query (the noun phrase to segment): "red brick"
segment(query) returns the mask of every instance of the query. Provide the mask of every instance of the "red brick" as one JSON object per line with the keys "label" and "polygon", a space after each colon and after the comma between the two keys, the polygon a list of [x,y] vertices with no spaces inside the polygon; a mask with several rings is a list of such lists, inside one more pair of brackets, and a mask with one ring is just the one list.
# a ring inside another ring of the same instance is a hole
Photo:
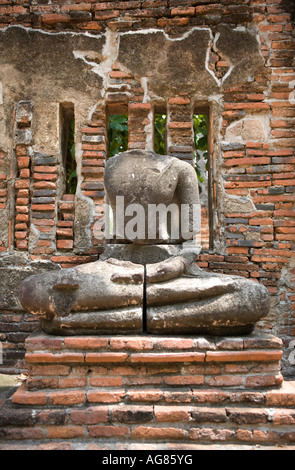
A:
{"label": "red brick", "polygon": [[168,125],[169,128],[172,129],[191,129],[192,127],[192,122],[170,122]]}
{"label": "red brick", "polygon": [[79,437],[84,437],[85,433],[84,427],[82,426],[49,426],[45,428],[47,432],[47,438],[64,439],[69,439]]}
{"label": "red brick", "polygon": [[108,421],[109,410],[107,406],[94,406],[84,409],[71,409],[71,422],[74,424],[82,424],[87,425],[96,424]]}
{"label": "red brick", "polygon": [[190,104],[190,98],[180,97],[172,97],[174,98],[170,98],[168,102],[172,105],[185,105]]}
{"label": "red brick", "polygon": [[190,409],[186,407],[176,406],[170,407],[172,406],[162,406],[156,405],[154,409],[154,411],[155,417],[158,422],[178,422],[189,421],[190,419]]}
{"label": "red brick", "polygon": [[26,347],[26,351],[37,350],[50,348],[52,350],[59,350],[63,348],[64,343],[63,339],[57,338],[48,338],[44,336],[45,337],[37,337],[27,338],[25,342]]}
{"label": "red brick", "polygon": [[219,441],[229,441],[233,438],[235,434],[235,430],[223,429],[219,428],[221,429],[207,428],[204,427],[200,428],[193,428],[189,431],[189,435],[190,439],[194,440],[203,441],[212,441],[210,442]]}
{"label": "red brick", "polygon": [[85,362],[90,363],[95,363],[100,362],[98,363],[111,362],[109,363],[118,362],[125,362],[129,354],[125,353],[108,353],[110,352],[102,353],[88,353],[86,352],[85,358]]}
{"label": "red brick", "polygon": [[16,180],[15,183],[15,188],[20,189],[30,188],[30,180],[24,179],[20,179],[22,180]]}
{"label": "red brick", "polygon": [[170,385],[184,385],[182,386],[191,385],[200,385],[204,384],[204,376],[202,375],[198,375],[188,376],[180,375],[178,376],[174,376],[164,377],[163,379],[165,384]]}
{"label": "red brick", "polygon": [[153,421],[154,417],[153,406],[131,405],[125,405],[121,404],[118,406],[113,406],[111,414],[111,422],[116,422],[117,421],[124,424],[133,424],[138,423],[142,424],[145,422]]}
{"label": "red brick", "polygon": [[60,389],[73,388],[78,388],[85,387],[87,384],[87,379],[83,377],[84,378],[78,377],[71,377],[69,378],[63,378],[59,379],[59,387]]}
{"label": "red brick", "polygon": [[33,187],[34,185],[34,189],[56,189],[57,187],[56,183],[55,182],[45,181],[35,181]]}
{"label": "red brick", "polygon": [[16,231],[15,234],[15,238],[18,240],[26,239],[27,236],[27,232],[25,231],[19,231],[21,232]]}
{"label": "red brick", "polygon": [[49,13],[48,14],[44,14],[42,17],[42,22],[45,24],[52,25],[58,23],[66,23],[70,22],[71,19],[69,15],[65,14]]}
{"label": "red brick", "polygon": [[239,352],[235,351],[228,352],[226,351],[222,352],[218,351],[208,351],[206,355],[206,362],[212,362],[210,361],[219,362],[230,362],[259,361],[257,362],[264,361],[262,362],[269,361],[279,361],[282,357],[282,351],[272,351],[264,350],[266,351],[258,350],[257,351],[240,351]]}
{"label": "red brick", "polygon": [[291,409],[292,410],[286,409],[276,409],[278,410],[274,410],[274,412],[272,416],[272,422],[276,425],[294,425],[295,423],[295,411]]}
{"label": "red brick", "polygon": [[22,157],[18,157],[17,160],[17,164],[18,168],[28,168],[29,166],[30,158],[26,156]]}
{"label": "red brick", "polygon": [[283,381],[283,377],[280,373],[276,375],[266,375],[250,376],[246,377],[245,382],[245,386],[249,388],[259,388],[275,386],[281,385]]}
{"label": "red brick", "polygon": [[103,348],[108,346],[108,339],[106,338],[83,336],[85,337],[74,336],[76,337],[65,337],[64,339],[64,343],[65,347],[76,349],[92,349]]}
{"label": "red brick", "polygon": [[125,395],[125,390],[106,391],[96,390],[89,390],[87,393],[87,399],[89,403],[117,403],[121,401],[124,397]]}
{"label": "red brick", "polygon": [[[24,440],[43,439],[47,436],[44,429],[40,427],[34,427],[28,426],[30,427],[9,427],[2,430],[1,431],[5,439],[20,441],[18,440]],[[26,444],[26,448],[27,450],[27,446]]]}
{"label": "red brick", "polygon": [[30,353],[26,353],[25,358],[28,363],[84,363],[84,353],[62,353],[58,354],[46,353],[40,353],[36,353],[32,354]]}
{"label": "red brick", "polygon": [[122,437],[126,436],[130,434],[130,429],[126,426],[119,426],[105,425],[107,426],[99,425],[90,425],[89,427],[88,425],[89,436],[92,437],[100,437],[104,438],[113,437]]}
{"label": "red brick", "polygon": [[58,171],[56,166],[36,166],[35,164],[34,170],[35,172],[40,173],[57,173],[57,171]]}
{"label": "red brick", "polygon": [[89,384],[90,386],[99,387],[115,387],[122,386],[122,377],[96,377],[92,378],[89,378]]}
{"label": "red brick", "polygon": [[123,349],[124,351],[125,349],[132,350],[140,350],[153,349],[153,340],[151,339],[137,337],[135,338],[131,337],[125,338],[119,337],[115,337],[110,339],[110,349],[117,350]]}
{"label": "red brick", "polygon": [[151,104],[149,103],[130,103],[129,105],[129,109],[131,110],[135,110],[135,109],[139,110],[148,111],[151,109]]}
{"label": "red brick", "polygon": [[54,211],[55,209],[55,205],[53,204],[32,204],[31,208],[33,212],[34,211]]}
{"label": "red brick", "polygon": [[56,405],[66,405],[70,406],[71,405],[80,404],[84,403],[85,397],[85,392],[82,390],[67,390],[63,391],[57,391],[51,392],[48,394],[49,404]]}
{"label": "red brick", "polygon": [[194,346],[194,340],[189,338],[174,338],[176,337],[170,338],[163,338],[159,337],[158,339],[157,337],[156,348],[157,350],[168,349],[176,350],[185,349],[192,349]]}
{"label": "red brick", "polygon": [[294,407],[295,405],[295,392],[291,392],[283,391],[277,390],[279,391],[271,391],[266,393],[266,405],[269,406],[290,407]]}
{"label": "red brick", "polygon": [[56,378],[41,378],[37,379],[31,378],[27,378],[26,383],[28,390],[32,390],[51,389],[57,389],[59,385],[59,380]]}
{"label": "red brick", "polygon": [[181,353],[149,353],[135,354],[131,354],[130,359],[131,357],[131,362],[138,362],[142,363],[147,362],[162,362],[160,363],[167,362],[204,362],[205,357],[205,353],[193,352],[183,352]]}
{"label": "red brick", "polygon": [[248,409],[238,408],[227,408],[227,414],[230,420],[237,424],[262,424],[268,422],[268,416],[269,416],[267,411],[262,409],[252,409],[246,408]]}
{"label": "red brick", "polygon": [[12,397],[12,403],[26,405],[45,405],[47,401],[47,393],[42,391],[43,392],[37,391],[39,392],[32,392],[28,391],[26,386],[24,382],[17,390]]}
{"label": "red brick", "polygon": [[186,431],[184,429],[164,427],[163,428],[148,426],[138,426],[137,428],[133,429],[132,433],[132,437],[134,438],[154,440],[161,439],[184,439],[186,435]]}
{"label": "red brick", "polygon": [[69,249],[69,250],[73,248],[73,240],[57,240],[57,248],[60,249]]}
{"label": "red brick", "polygon": [[222,408],[203,407],[199,407],[197,408],[193,408],[191,409],[192,419],[194,422],[201,423],[208,422],[212,423],[216,423],[225,422],[227,419],[226,409]]}
{"label": "red brick", "polygon": [[163,392],[160,390],[129,390],[128,393],[128,397],[131,402],[148,402],[153,403],[161,401],[163,397]]}
{"label": "red brick", "polygon": [[243,378],[242,376],[232,375],[218,375],[214,377],[206,377],[205,381],[206,385],[214,387],[226,387],[237,386],[241,386],[243,382]]}
{"label": "red brick", "polygon": [[30,366],[30,376],[66,376],[69,374],[71,369],[70,366],[60,365],[34,365]]}
{"label": "red brick", "polygon": [[194,16],[195,12],[195,8],[193,7],[179,7],[177,8],[172,8],[171,11],[171,16],[186,16],[186,15],[190,16]]}

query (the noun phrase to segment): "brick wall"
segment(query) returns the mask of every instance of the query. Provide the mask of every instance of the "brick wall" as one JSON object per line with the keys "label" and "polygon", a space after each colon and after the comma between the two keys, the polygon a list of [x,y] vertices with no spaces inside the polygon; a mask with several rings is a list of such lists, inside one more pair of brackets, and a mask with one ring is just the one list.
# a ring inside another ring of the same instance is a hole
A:
{"label": "brick wall", "polygon": [[[11,146],[0,150],[0,209],[9,229],[1,231],[0,250],[3,257],[22,253],[27,265],[41,261],[65,268],[97,259],[103,248],[100,232],[104,197],[103,177],[107,148],[107,113],[128,112],[129,148],[152,149],[153,109],[157,106],[165,104],[167,111],[167,152],[187,161],[191,160],[193,152],[192,116],[196,107],[205,107],[210,113],[209,151],[210,155],[209,206],[211,249],[206,245],[198,260],[200,267],[218,272],[236,274],[259,281],[267,286],[272,297],[271,314],[258,326],[283,338],[285,352],[283,363],[285,374],[294,375],[294,365],[289,360],[295,338],[294,249],[295,230],[294,207],[295,120],[294,8],[291,0],[223,0],[217,3],[207,0],[89,1],[18,1],[2,0],[0,6],[0,30],[19,25],[31,31],[42,30],[52,34],[74,32],[107,38],[111,49],[119,36],[140,32],[164,31],[166,37],[179,40],[195,29],[210,30],[212,37],[207,66],[222,86],[216,100],[209,95],[196,98],[197,94],[181,87],[161,101],[153,100],[148,93],[146,82],[117,60],[109,61],[103,72],[103,92],[76,125],[76,145],[79,149],[79,189],[76,197],[63,193],[63,169],[59,153],[39,151],[34,140],[41,119],[34,107],[34,98],[22,91],[22,97],[5,116],[11,137]],[[250,31],[257,38],[260,56],[265,63],[247,79],[225,80],[231,72],[232,61],[217,45],[221,25],[233,31]],[[36,323],[20,310],[10,309],[9,299],[1,313],[1,338],[9,367],[13,366],[17,354],[21,359],[23,347],[22,332],[35,328]],[[87,244],[77,238],[81,228],[89,234]],[[85,62],[94,65],[97,60],[84,55]],[[82,200],[87,205],[91,218],[86,217]],[[209,230],[203,225],[203,233]]]}

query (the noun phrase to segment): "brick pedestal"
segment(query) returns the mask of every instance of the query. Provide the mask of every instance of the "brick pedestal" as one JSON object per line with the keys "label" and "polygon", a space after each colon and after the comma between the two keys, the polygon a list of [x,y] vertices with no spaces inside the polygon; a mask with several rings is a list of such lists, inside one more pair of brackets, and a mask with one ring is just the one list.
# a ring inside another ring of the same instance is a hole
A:
{"label": "brick pedestal", "polygon": [[184,449],[215,444],[232,445],[271,445],[295,443],[295,386],[285,383],[280,372],[281,340],[273,336],[260,333],[238,338],[134,336],[112,336],[66,337],[50,336],[40,332],[31,335],[26,341],[26,359],[29,369],[29,376],[2,409],[0,415],[0,437],[5,441],[4,448],[26,445],[35,448],[48,448],[143,449]]}

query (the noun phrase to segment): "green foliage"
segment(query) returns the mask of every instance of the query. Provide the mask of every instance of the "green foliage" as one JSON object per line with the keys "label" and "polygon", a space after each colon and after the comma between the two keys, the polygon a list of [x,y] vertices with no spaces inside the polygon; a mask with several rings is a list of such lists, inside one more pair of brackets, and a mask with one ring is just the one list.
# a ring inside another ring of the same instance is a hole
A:
{"label": "green foliage", "polygon": [[204,182],[204,177],[202,176],[200,168],[198,163],[200,159],[199,154],[198,156],[197,150],[204,152],[203,155],[206,162],[206,169],[208,172],[208,158],[207,127],[207,115],[194,115],[194,121],[193,125],[194,131],[194,141],[195,145],[194,156],[195,170],[197,175],[200,182]]}
{"label": "green foliage", "polygon": [[166,129],[166,115],[162,114],[155,114],[155,121],[154,126],[155,130],[154,139],[154,151],[159,154],[164,155],[165,155],[166,151],[165,145]]}
{"label": "green foliage", "polygon": [[126,113],[121,115],[109,115],[108,136],[108,142],[109,146],[108,151],[108,156],[109,158],[121,152],[125,152],[128,148],[128,117]]}

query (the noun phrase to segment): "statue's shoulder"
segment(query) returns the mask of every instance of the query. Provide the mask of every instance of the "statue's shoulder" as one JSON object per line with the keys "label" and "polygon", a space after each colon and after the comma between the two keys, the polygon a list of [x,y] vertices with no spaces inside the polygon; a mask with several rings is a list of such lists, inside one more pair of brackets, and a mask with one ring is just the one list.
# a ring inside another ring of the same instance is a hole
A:
{"label": "statue's shoulder", "polygon": [[164,171],[170,166],[174,164],[178,159],[174,157],[167,155],[160,155],[152,151],[140,150],[131,150],[124,152],[120,153],[112,157],[107,160],[105,170],[106,174],[109,174],[119,170],[120,171],[124,169],[125,171],[129,169],[134,171],[136,168],[140,170],[140,173],[153,169],[160,172]]}

